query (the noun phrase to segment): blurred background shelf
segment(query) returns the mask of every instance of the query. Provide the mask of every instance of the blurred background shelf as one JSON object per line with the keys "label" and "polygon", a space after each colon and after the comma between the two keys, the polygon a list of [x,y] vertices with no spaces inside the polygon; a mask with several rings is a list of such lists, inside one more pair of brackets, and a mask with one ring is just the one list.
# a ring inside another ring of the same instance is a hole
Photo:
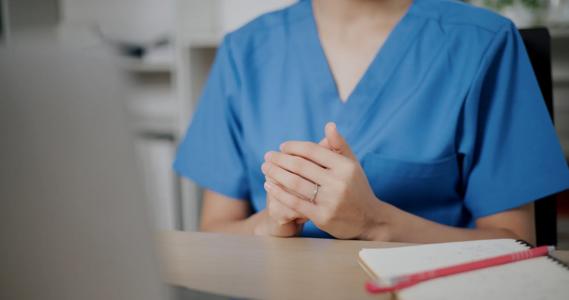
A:
{"label": "blurred background shelf", "polygon": [[552,75],[553,81],[558,84],[569,84],[569,71],[565,70],[566,71],[559,70],[561,71],[554,71]]}
{"label": "blurred background shelf", "polygon": [[553,40],[554,39],[569,39],[569,27],[565,27],[561,28],[557,27],[550,27],[550,34]]}
{"label": "blurred background shelf", "polygon": [[169,73],[173,72],[175,67],[173,62],[169,63],[166,62],[162,63],[150,63],[146,62],[136,59],[129,59],[125,58],[121,63],[124,69],[131,72],[144,73]]}
{"label": "blurred background shelf", "polygon": [[186,48],[216,48],[221,42],[224,37],[220,34],[216,35],[213,34],[209,35],[197,36],[187,37],[185,41],[180,43],[179,47]]}

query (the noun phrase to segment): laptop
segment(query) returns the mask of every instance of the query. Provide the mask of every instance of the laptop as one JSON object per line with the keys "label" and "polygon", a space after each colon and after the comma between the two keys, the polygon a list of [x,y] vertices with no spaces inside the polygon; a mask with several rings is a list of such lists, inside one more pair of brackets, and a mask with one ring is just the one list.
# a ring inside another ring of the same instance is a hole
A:
{"label": "laptop", "polygon": [[8,46],[0,44],[0,194],[0,299],[140,299],[165,299],[170,297],[167,288],[161,281],[151,220],[145,206],[144,191],[135,160],[131,133],[125,119],[123,95],[124,79],[114,62],[113,55],[103,47],[75,48],[44,40]]}

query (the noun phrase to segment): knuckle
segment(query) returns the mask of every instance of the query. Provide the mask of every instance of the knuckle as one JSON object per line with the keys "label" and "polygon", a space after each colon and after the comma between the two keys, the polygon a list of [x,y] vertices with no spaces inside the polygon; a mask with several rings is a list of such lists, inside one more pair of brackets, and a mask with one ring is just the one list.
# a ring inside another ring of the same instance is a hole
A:
{"label": "knuckle", "polygon": [[283,176],[279,181],[282,187],[286,189],[291,189],[293,185],[293,178],[292,178],[289,176]]}
{"label": "knuckle", "polygon": [[273,165],[270,163],[266,163],[265,166],[265,170],[268,175],[272,175],[273,173]]}
{"label": "knuckle", "polygon": [[348,185],[343,181],[338,181],[335,185],[337,189],[338,193],[343,194],[345,194],[346,193],[348,189]]}
{"label": "knuckle", "polygon": [[325,226],[331,223],[333,219],[333,214],[331,210],[323,210],[321,215],[320,217],[320,221],[323,226]]}
{"label": "knuckle", "polygon": [[276,217],[278,214],[276,210],[275,211],[274,206],[270,206],[268,209],[268,213],[271,218],[276,218]]}
{"label": "knuckle", "polygon": [[290,200],[289,205],[293,210],[299,210],[301,208],[301,204],[299,200],[296,199],[291,196]]}
{"label": "knuckle", "polygon": [[288,163],[288,155],[279,152],[274,156],[274,160],[277,165],[282,166],[286,166]]}
{"label": "knuckle", "polygon": [[356,164],[350,161],[346,162],[345,163],[344,169],[346,170],[348,176],[352,176],[356,171],[357,169]]}
{"label": "knuckle", "polygon": [[267,201],[267,209],[269,213],[273,213],[275,212],[275,208],[276,206],[274,202],[274,200],[269,200],[271,201]]}
{"label": "knuckle", "polygon": [[316,153],[314,152],[316,152],[314,148],[312,147],[307,146],[306,148],[305,155],[308,157],[315,157]]}
{"label": "knuckle", "polygon": [[273,208],[269,210],[269,215],[272,219],[277,220],[279,220],[283,219],[283,214],[282,210],[278,207],[274,206]]}
{"label": "knuckle", "polygon": [[291,211],[290,211],[285,215],[285,219],[288,221],[295,219],[297,217],[295,213]]}
{"label": "knuckle", "polygon": [[303,185],[302,179],[301,179],[297,177],[291,180],[291,188],[295,191],[299,191]]}
{"label": "knuckle", "polygon": [[271,156],[267,161],[271,163],[279,164],[279,163],[281,159],[280,157],[281,153],[277,152],[273,152],[272,151]]}
{"label": "knuckle", "polygon": [[268,195],[267,200],[267,206],[270,208],[278,208],[280,205],[279,200],[280,200],[282,196],[280,191],[277,189],[275,188],[271,190],[270,195]]}
{"label": "knuckle", "polygon": [[290,167],[291,171],[297,173],[302,169],[302,164],[303,166],[301,159],[297,157],[292,157],[290,161]]}
{"label": "knuckle", "polygon": [[277,223],[282,224],[285,219],[284,215],[281,213],[275,213],[272,217]]}
{"label": "knuckle", "polygon": [[311,150],[309,144],[305,142],[303,142],[299,147],[299,149],[301,152],[306,154],[310,153]]}

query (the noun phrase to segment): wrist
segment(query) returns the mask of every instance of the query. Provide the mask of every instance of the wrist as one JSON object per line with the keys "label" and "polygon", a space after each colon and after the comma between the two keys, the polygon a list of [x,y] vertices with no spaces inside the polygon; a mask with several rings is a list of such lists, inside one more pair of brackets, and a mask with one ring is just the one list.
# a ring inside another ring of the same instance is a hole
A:
{"label": "wrist", "polygon": [[252,223],[251,227],[252,229],[252,233],[255,235],[268,235],[269,231],[268,229],[267,222],[268,215],[266,211],[267,210],[262,210],[249,219]]}
{"label": "wrist", "polygon": [[392,225],[390,221],[390,211],[392,210],[392,206],[376,198],[375,198],[372,205],[369,210],[366,211],[364,226],[362,233],[358,238],[362,240],[379,241],[383,241],[387,242],[392,240]]}

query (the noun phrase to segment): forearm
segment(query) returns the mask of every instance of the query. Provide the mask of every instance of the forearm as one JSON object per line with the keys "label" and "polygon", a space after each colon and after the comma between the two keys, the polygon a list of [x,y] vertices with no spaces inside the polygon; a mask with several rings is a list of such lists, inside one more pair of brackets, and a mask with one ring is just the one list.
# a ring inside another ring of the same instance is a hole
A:
{"label": "forearm", "polygon": [[207,232],[213,232],[233,234],[253,235],[257,226],[262,220],[264,218],[265,210],[254,214],[245,219],[241,220],[231,221],[215,221],[203,222],[200,226],[200,231]]}
{"label": "forearm", "polygon": [[469,229],[453,227],[437,223],[404,211],[384,202],[380,202],[373,212],[376,217],[369,227],[370,229],[364,234],[363,239],[399,242],[420,243],[429,243],[459,241],[470,240],[502,238],[526,239],[529,242],[533,242],[533,237],[525,237],[519,236],[512,231],[504,228],[481,228]]}

